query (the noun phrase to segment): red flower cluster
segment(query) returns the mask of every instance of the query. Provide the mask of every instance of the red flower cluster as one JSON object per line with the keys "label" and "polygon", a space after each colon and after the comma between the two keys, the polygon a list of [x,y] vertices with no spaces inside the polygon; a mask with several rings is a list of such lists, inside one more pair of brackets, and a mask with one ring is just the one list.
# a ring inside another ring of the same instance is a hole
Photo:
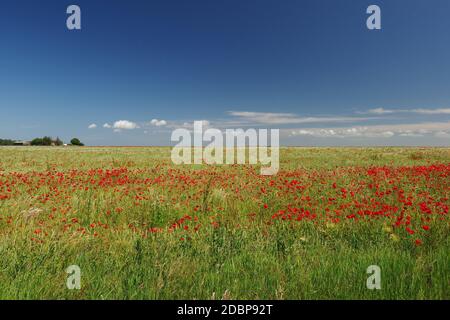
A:
{"label": "red flower cluster", "polygon": [[[440,223],[446,226],[449,209],[450,165],[441,164],[407,167],[351,167],[332,170],[301,170],[281,171],[274,177],[261,176],[252,166],[233,166],[224,171],[216,167],[194,171],[175,169],[168,164],[162,164],[156,168],[140,169],[125,168],[58,171],[52,169],[48,171],[20,173],[16,172],[0,173],[0,202],[11,202],[22,197],[32,199],[33,207],[39,207],[43,213],[34,213],[33,208],[19,208],[14,215],[1,210],[0,222],[12,227],[25,226],[24,216],[31,215],[38,224],[32,235],[34,240],[44,241],[53,228],[72,235],[102,237],[105,233],[131,231],[146,236],[163,232],[175,233],[184,240],[202,229],[228,227],[245,228],[261,220],[268,227],[280,223],[288,223],[293,226],[306,222],[311,222],[317,225],[341,224],[349,229],[354,224],[369,223],[375,227],[389,225],[398,236],[414,241],[416,245],[423,245],[428,233],[433,232]],[[154,218],[158,209],[166,217]]]}

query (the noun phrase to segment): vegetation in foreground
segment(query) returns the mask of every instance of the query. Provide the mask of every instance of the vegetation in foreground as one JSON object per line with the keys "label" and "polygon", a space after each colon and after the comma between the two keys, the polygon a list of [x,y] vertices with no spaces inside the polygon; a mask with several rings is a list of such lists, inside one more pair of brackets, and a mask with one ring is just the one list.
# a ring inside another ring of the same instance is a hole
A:
{"label": "vegetation in foreground", "polygon": [[[0,153],[0,298],[41,299],[390,299],[449,299],[449,232],[450,148],[285,148],[280,151],[281,169],[277,176],[260,176],[256,166],[176,166],[170,163],[170,148],[86,148],[78,149],[34,147],[13,148],[1,147]],[[66,267],[77,264],[81,269],[81,290],[69,290],[66,286]],[[368,290],[366,268],[377,264],[381,269],[381,290]]]}

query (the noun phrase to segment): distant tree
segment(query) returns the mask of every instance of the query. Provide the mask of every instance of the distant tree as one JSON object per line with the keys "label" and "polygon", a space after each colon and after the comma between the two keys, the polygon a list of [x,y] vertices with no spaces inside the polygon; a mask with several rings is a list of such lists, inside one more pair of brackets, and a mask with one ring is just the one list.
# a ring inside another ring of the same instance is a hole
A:
{"label": "distant tree", "polygon": [[0,139],[0,145],[3,146],[9,146],[14,145],[14,141],[9,139]]}
{"label": "distant tree", "polygon": [[63,142],[58,136],[54,142],[56,146],[62,146],[63,144]]}
{"label": "distant tree", "polygon": [[42,138],[36,138],[31,141],[31,145],[34,146],[59,146],[63,145],[63,141],[57,137],[58,138],[54,139],[48,136],[46,136]]}
{"label": "distant tree", "polygon": [[43,139],[41,138],[36,138],[32,140],[31,143],[32,146],[42,146],[43,144]]}
{"label": "distant tree", "polygon": [[82,144],[81,142],[78,138],[74,138],[71,140],[71,144],[75,146],[84,146],[83,142]]}
{"label": "distant tree", "polygon": [[44,146],[51,146],[53,141],[51,137],[46,136],[42,138],[42,142]]}

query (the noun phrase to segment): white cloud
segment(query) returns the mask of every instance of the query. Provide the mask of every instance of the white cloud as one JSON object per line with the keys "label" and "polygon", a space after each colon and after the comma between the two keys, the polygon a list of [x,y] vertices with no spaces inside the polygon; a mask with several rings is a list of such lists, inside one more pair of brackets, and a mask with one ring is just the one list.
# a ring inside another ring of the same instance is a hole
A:
{"label": "white cloud", "polygon": [[119,120],[114,123],[113,126],[114,129],[119,129],[119,130],[123,129],[128,130],[132,130],[140,127],[135,123],[127,120]]}
{"label": "white cloud", "polygon": [[385,138],[391,137],[395,135],[395,133],[391,131],[383,131],[385,132],[381,132],[379,135],[383,137],[387,137]]}
{"label": "white cloud", "polygon": [[422,114],[450,114],[450,108],[442,108],[440,109],[416,109],[408,110],[411,112]]}
{"label": "white cloud", "polygon": [[374,109],[370,109],[364,112],[359,112],[357,113],[368,114],[375,114],[380,115],[384,114],[401,113],[412,113],[429,115],[446,114],[450,114],[450,108],[428,109],[423,108],[411,109],[390,109],[392,110],[381,108],[376,108]]}
{"label": "white cloud", "polygon": [[448,131],[450,127],[450,122],[432,122],[430,123],[407,124],[387,125],[377,125],[353,127],[329,128],[318,128],[296,129],[289,129],[290,136],[308,136],[325,138],[329,137],[342,138],[363,137],[368,138],[389,138],[398,135],[402,137],[421,137],[427,135],[434,134],[435,137],[444,138],[450,137],[450,133]]}
{"label": "white cloud", "polygon": [[399,136],[406,137],[423,137],[424,135],[423,133],[411,131],[412,130],[407,130],[407,131],[399,133]]}
{"label": "white cloud", "polygon": [[94,123],[90,124],[88,127],[89,129],[93,129],[97,128],[97,125]]}
{"label": "white cloud", "polygon": [[367,113],[374,114],[379,114],[377,115],[383,114],[387,114],[396,112],[392,110],[387,110],[383,108],[374,108],[376,109],[371,109],[367,111]]}
{"label": "white cloud", "polygon": [[309,135],[313,136],[314,135],[314,131],[310,130],[304,130],[303,129],[296,131],[292,131],[292,135]]}
{"label": "white cloud", "polygon": [[304,130],[292,131],[291,135],[298,135],[303,136],[305,135],[314,137],[325,138],[344,138],[355,137],[378,138],[387,138],[391,137],[395,135],[392,131],[373,131],[366,127],[356,127],[354,128],[344,128],[322,129],[316,129]]}
{"label": "white cloud", "polygon": [[450,139],[450,130],[449,132],[443,131],[439,131],[434,134],[435,137],[440,138]]}
{"label": "white cloud", "polygon": [[103,128],[108,128],[108,129],[113,127],[109,124],[107,123],[105,123],[104,125],[103,123]]}
{"label": "white cloud", "polygon": [[298,115],[291,113],[270,113],[258,112],[236,111],[229,111],[228,113],[233,116],[249,121],[260,124],[281,124],[316,123],[345,122],[360,121],[374,119],[372,118],[350,117],[337,116],[327,117],[299,117]]}
{"label": "white cloud", "polygon": [[167,125],[167,122],[164,120],[152,119],[150,122],[151,125],[158,126],[163,126]]}

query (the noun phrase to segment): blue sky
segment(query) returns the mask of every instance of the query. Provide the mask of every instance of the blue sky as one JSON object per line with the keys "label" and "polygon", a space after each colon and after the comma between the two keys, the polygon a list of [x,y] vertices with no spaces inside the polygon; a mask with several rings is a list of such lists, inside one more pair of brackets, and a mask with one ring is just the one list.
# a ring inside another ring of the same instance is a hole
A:
{"label": "blue sky", "polygon": [[[366,0],[270,0],[120,1],[4,0],[0,7],[0,138],[27,139],[44,135],[58,136],[67,141],[76,136],[89,145],[170,145],[170,134],[174,128],[190,126],[194,120],[204,120],[208,126],[220,128],[281,128],[281,143],[288,145],[450,145],[450,4],[449,0],[400,0],[394,1]],[[66,28],[66,8],[73,3],[79,5],[82,13],[82,30],[70,31]],[[379,5],[382,13],[382,30],[369,31],[366,26],[366,8],[373,3]]]}

